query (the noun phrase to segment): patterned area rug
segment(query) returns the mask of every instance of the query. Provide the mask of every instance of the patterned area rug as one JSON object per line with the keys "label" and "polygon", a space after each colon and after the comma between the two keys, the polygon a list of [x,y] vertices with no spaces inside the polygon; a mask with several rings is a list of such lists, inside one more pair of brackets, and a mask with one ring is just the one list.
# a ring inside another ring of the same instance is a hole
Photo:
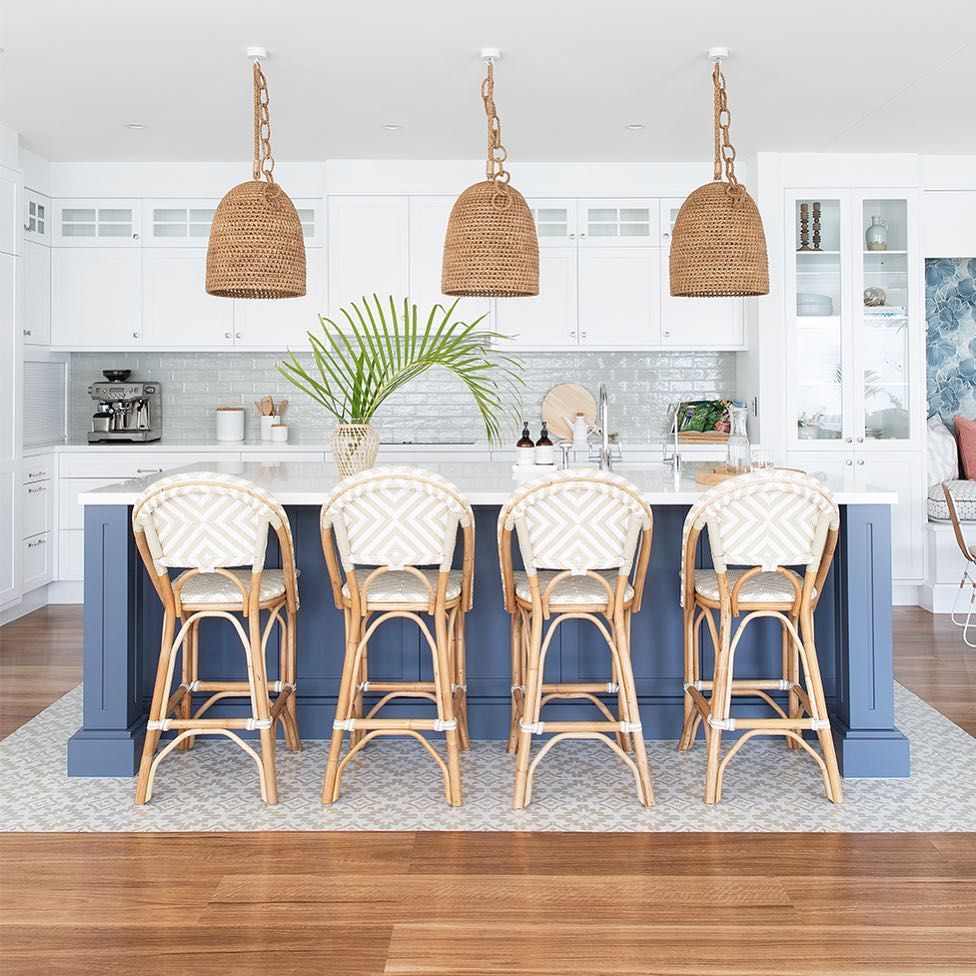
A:
{"label": "patterned area rug", "polygon": [[976,798],[968,771],[976,768],[976,740],[901,686],[896,686],[897,724],[911,740],[913,776],[909,779],[846,779],[846,803],[837,807],[825,800],[818,768],[805,753],[787,751],[781,740],[752,741],[727,767],[722,803],[708,808],[701,800],[706,762],[701,742],[689,754],[676,753],[673,742],[655,741],[648,743],[657,803],[652,809],[638,805],[631,772],[599,743],[563,743],[554,748],[537,769],[532,805],[525,811],[511,810],[514,761],[499,742],[479,742],[461,758],[465,804],[458,810],[445,805],[440,772],[416,742],[389,740],[370,745],[347,766],[341,799],[327,808],[319,802],[326,755],[322,741],[306,741],[302,753],[278,752],[280,803],[273,808],[262,804],[253,760],[232,744],[208,740],[185,754],[175,750],[161,762],[151,803],[141,809],[133,805],[134,778],[67,778],[65,741],[81,724],[82,699],[80,686],[0,743],[0,829],[7,831],[306,831],[325,830],[608,831],[976,831]]}

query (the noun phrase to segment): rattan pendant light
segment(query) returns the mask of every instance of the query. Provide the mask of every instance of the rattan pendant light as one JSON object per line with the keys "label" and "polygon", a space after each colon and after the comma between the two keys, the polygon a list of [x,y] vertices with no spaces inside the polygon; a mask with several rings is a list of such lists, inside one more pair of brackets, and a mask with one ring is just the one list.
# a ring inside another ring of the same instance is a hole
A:
{"label": "rattan pendant light", "polygon": [[249,49],[248,53],[253,59],[254,111],[253,178],[232,188],[219,203],[212,222],[207,253],[206,292],[219,297],[265,299],[300,297],[306,295],[306,259],[301,221],[291,200],[273,179],[274,159],[271,152],[268,88],[260,60],[267,54],[262,50]]}
{"label": "rattan pendant light", "polygon": [[762,222],[757,206],[742,184],[734,177],[735,150],[729,139],[730,114],[728,109],[725,79],[721,69],[721,59],[728,54],[725,49],[713,49],[708,53],[713,62],[714,116],[714,180],[691,193],[680,208],[672,233],[669,262],[671,295],[681,297],[728,297],[765,295],[769,292],[767,250]]}
{"label": "rattan pendant light", "polygon": [[481,56],[488,66],[481,90],[488,122],[488,149],[485,180],[468,187],[455,202],[449,219],[444,246],[442,270],[442,293],[451,296],[510,297],[536,296],[539,290],[539,254],[535,222],[524,198],[510,183],[510,175],[504,167],[508,154],[501,142],[501,128],[493,98],[493,62],[500,56],[498,50],[484,50]]}

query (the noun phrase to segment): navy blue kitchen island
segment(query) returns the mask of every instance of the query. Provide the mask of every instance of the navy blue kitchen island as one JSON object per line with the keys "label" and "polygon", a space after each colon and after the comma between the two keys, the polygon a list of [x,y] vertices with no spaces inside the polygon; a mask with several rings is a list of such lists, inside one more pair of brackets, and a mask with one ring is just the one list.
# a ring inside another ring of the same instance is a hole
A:
{"label": "navy blue kitchen island", "polygon": [[[89,492],[80,498],[85,508],[84,723],[68,742],[68,774],[75,776],[131,776],[138,767],[159,646],[163,612],[134,545],[130,523],[133,500],[157,475]],[[891,594],[891,493],[831,483],[842,511],[841,539],[816,614],[817,644],[841,771],[846,776],[909,776],[909,745],[894,723]],[[333,603],[319,535],[319,508],[337,476],[329,464],[283,463],[278,465],[238,464],[234,472],[262,484],[284,504],[294,533],[299,580],[297,703],[300,732],[305,739],[324,739],[331,729],[344,652],[343,618]],[[682,717],[682,616],[678,598],[682,523],[700,488],[691,476],[677,477],[658,466],[619,466],[618,473],[636,482],[654,508],[653,546],[642,611],[633,618],[632,653],[642,720],[648,738],[677,739]],[[470,729],[474,739],[506,739],[508,732],[510,691],[509,618],[502,605],[495,526],[500,506],[514,486],[511,465],[501,461],[429,465],[456,483],[470,500],[476,513],[475,606],[467,618],[467,673]],[[375,679],[430,680],[430,657],[413,623],[392,620],[382,626],[370,644],[370,673]],[[606,680],[609,664],[605,645],[584,621],[564,624],[547,661],[546,681]],[[239,680],[244,668],[240,645],[226,621],[208,620],[201,626],[200,675]],[[775,621],[759,621],[747,632],[737,656],[737,674],[777,674],[780,664],[780,630]],[[558,703],[567,718],[589,714],[586,704]],[[768,705],[738,705],[739,714],[768,714]],[[703,545],[698,564],[709,566],[707,546]],[[277,565],[277,552],[269,548],[268,568]],[[269,652],[272,679],[277,654]]]}

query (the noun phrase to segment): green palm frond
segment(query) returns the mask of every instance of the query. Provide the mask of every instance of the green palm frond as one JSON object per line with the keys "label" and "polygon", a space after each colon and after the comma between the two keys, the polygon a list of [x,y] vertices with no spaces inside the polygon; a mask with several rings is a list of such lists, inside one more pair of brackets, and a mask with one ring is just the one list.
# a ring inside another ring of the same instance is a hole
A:
{"label": "green palm frond", "polygon": [[456,318],[457,299],[448,307],[436,303],[426,316],[418,316],[418,308],[407,299],[384,302],[374,295],[371,302],[365,298],[340,311],[345,325],[319,315],[320,333],[309,332],[312,360],[306,366],[293,352],[276,367],[287,380],[322,406],[342,424],[368,423],[385,400],[414,378],[435,367],[446,369],[463,383],[472,396],[481,415],[489,442],[497,443],[501,437],[500,417],[508,411],[515,422],[519,417],[519,390],[522,383],[521,362],[496,348],[496,341],[510,338],[481,327],[484,315],[468,323]]}

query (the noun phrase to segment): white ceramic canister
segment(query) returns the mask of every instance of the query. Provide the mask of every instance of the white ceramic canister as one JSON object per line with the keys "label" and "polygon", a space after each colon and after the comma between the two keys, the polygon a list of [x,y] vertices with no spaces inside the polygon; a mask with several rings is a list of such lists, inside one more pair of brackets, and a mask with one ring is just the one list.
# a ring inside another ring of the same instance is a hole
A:
{"label": "white ceramic canister", "polygon": [[216,408],[216,437],[218,442],[240,442],[244,440],[245,411],[244,406],[226,406]]}
{"label": "white ceramic canister", "polygon": [[275,415],[260,415],[260,433],[262,441],[272,441],[272,427],[279,423],[279,418]]}
{"label": "white ceramic canister", "polygon": [[271,440],[275,443],[286,443],[288,439],[288,425],[278,423],[271,426]]}

